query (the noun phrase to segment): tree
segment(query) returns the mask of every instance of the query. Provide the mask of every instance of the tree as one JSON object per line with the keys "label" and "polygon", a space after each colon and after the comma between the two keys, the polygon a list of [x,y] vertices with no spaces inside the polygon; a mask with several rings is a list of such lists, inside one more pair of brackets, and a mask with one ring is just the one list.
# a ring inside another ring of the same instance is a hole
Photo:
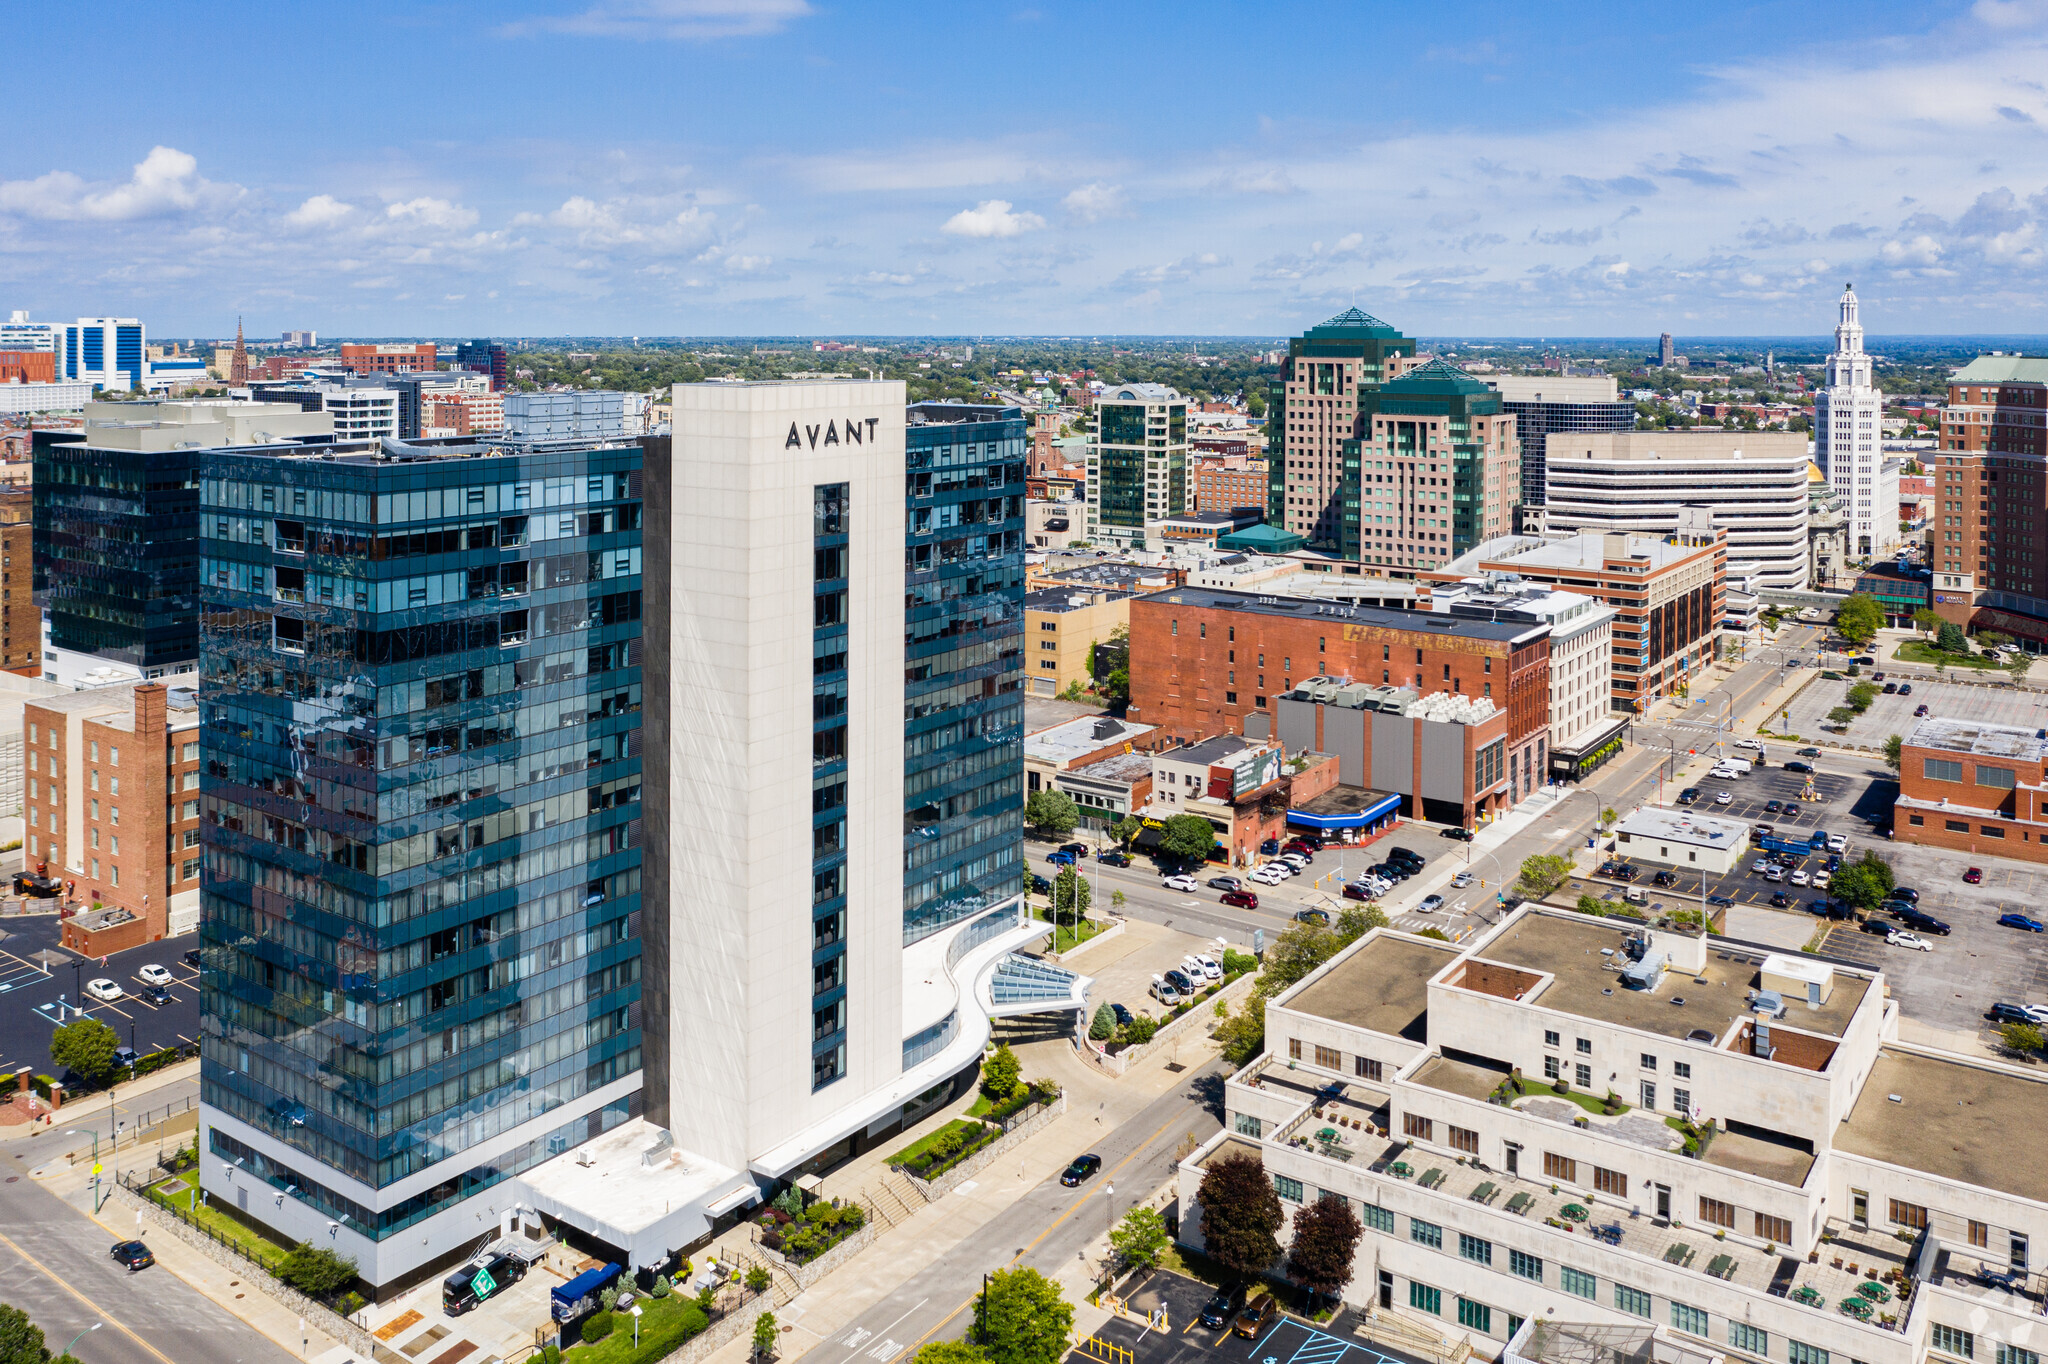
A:
{"label": "tree", "polygon": [[1015,1094],[1021,1082],[1021,1064],[1007,1043],[999,1043],[992,1054],[984,1058],[981,1068],[980,1090],[990,1100],[999,1102]]}
{"label": "tree", "polygon": [[755,1319],[752,1336],[753,1352],[756,1358],[765,1359],[773,1357],[778,1330],[776,1320],[772,1313],[762,1312]]}
{"label": "tree", "polygon": [[1981,648],[1988,651],[2000,648],[2010,642],[2010,637],[2002,632],[1994,631],[1980,631],[1978,639]]}
{"label": "tree", "polygon": [[1056,836],[1065,836],[1076,827],[1079,817],[1075,803],[1066,793],[1047,787],[1031,793],[1026,802],[1025,817],[1027,824],[1042,832]]}
{"label": "tree", "polygon": [[1885,764],[1895,771],[1899,770],[1901,765],[1903,740],[1900,734],[1892,734],[1883,742],[1882,755]]}
{"label": "tree", "polygon": [[1110,1244],[1122,1265],[1135,1268],[1151,1268],[1157,1265],[1170,1241],[1163,1218],[1157,1210],[1147,1207],[1138,1207],[1130,1210],[1110,1234]]}
{"label": "tree", "polygon": [[1133,815],[1127,815],[1113,827],[1112,834],[1121,844],[1126,846],[1142,832],[1145,826],[1139,818]]}
{"label": "tree", "polygon": [[2044,1044],[2044,1036],[2041,1028],[2035,1025],[2009,1021],[2000,1027],[2000,1040],[2006,1048],[2023,1056],[2041,1051]]}
{"label": "tree", "polygon": [[967,1341],[938,1340],[929,1342],[921,1347],[913,1359],[913,1364],[987,1364],[987,1355],[976,1345]]}
{"label": "tree", "polygon": [[1255,987],[1255,995],[1267,999],[1276,997],[1328,961],[1342,947],[1333,929],[1311,922],[1290,924],[1268,947],[1263,959],[1263,969]]}
{"label": "tree", "polygon": [[1205,1172],[1197,1195],[1201,1208],[1201,1230],[1209,1256],[1239,1278],[1251,1279],[1267,1271],[1281,1257],[1277,1234],[1285,1221],[1278,1196],[1257,1155],[1233,1154],[1212,1160]]}
{"label": "tree", "polygon": [[1935,647],[1945,653],[1966,654],[1968,650],[1966,638],[1960,626],[1951,621],[1943,621],[1938,630]]}
{"label": "tree", "polygon": [[1193,814],[1179,814],[1167,818],[1161,830],[1161,851],[1184,861],[1200,862],[1207,859],[1217,844],[1214,828],[1206,818]]}
{"label": "tree", "polygon": [[1932,634],[1940,625],[1940,618],[1930,608],[1916,608],[1912,614],[1913,623],[1921,632],[1924,637]]}
{"label": "tree", "polygon": [[1859,714],[1868,709],[1876,697],[1880,694],[1876,685],[1867,681],[1861,681],[1849,686],[1846,696],[1847,705]]}
{"label": "tree", "polygon": [[51,1357],[42,1330],[33,1323],[26,1313],[10,1305],[0,1304],[0,1364],[45,1364]]}
{"label": "tree", "polygon": [[95,1085],[102,1084],[117,1070],[115,1054],[119,1044],[117,1035],[111,1027],[95,1018],[81,1017],[57,1028],[52,1036],[51,1053],[53,1062],[82,1076]]}
{"label": "tree", "polygon": [[1836,628],[1843,637],[1859,645],[1866,643],[1884,626],[1886,618],[1882,606],[1868,594],[1859,593],[1849,596],[1837,611]]}
{"label": "tree", "polygon": [[1056,922],[1064,924],[1075,923],[1086,914],[1092,901],[1092,891],[1088,880],[1079,874],[1077,866],[1067,866],[1060,871],[1053,881],[1052,910]]}
{"label": "tree", "polygon": [[1097,689],[1099,695],[1112,707],[1128,706],[1130,695],[1130,676],[1128,667],[1121,665],[1110,670],[1101,681]]}
{"label": "tree", "polygon": [[1599,818],[1602,826],[1610,826],[1617,820],[1617,812],[1611,807],[1606,807],[1601,810]]}
{"label": "tree", "polygon": [[2030,655],[2022,652],[2007,662],[2004,667],[2012,676],[2016,683],[2025,680],[2034,660]]}
{"label": "tree", "polygon": [[1865,911],[1873,909],[1885,899],[1895,887],[1895,879],[1890,865],[1873,851],[1868,850],[1856,862],[1846,865],[1831,878],[1830,889],[1835,896]]}
{"label": "tree", "polygon": [[1066,1352],[1074,1316],[1073,1306],[1065,1301],[1058,1284],[1035,1269],[1026,1267],[996,1271],[989,1279],[983,1296],[976,1335],[991,1364],[1058,1364]]}
{"label": "tree", "polygon": [[1113,1037],[1117,1026],[1114,1013],[1110,1005],[1105,1002],[1098,1007],[1092,1018],[1089,1033],[1091,1039],[1097,1041],[1108,1041]]}
{"label": "tree", "polygon": [[1606,905],[1594,896],[1582,893],[1575,904],[1575,909],[1579,912],[1597,917],[1605,917],[1607,913]]}
{"label": "tree", "polygon": [[1384,910],[1373,903],[1347,900],[1331,931],[1340,945],[1347,945],[1357,940],[1373,929],[1387,927],[1391,921]]}
{"label": "tree", "polygon": [[1316,1203],[1303,1207],[1293,1218],[1294,1234],[1286,1266],[1287,1278],[1313,1293],[1334,1298],[1353,1278],[1355,1252],[1364,1228],[1346,1199],[1326,1193]]}
{"label": "tree", "polygon": [[1571,860],[1562,856],[1547,854],[1534,854],[1524,859],[1520,866],[1518,890],[1527,898],[1537,900],[1545,898],[1569,880],[1573,867]]}
{"label": "tree", "polygon": [[341,1256],[329,1249],[316,1247],[307,1242],[301,1242],[288,1253],[278,1267],[277,1276],[287,1284],[313,1297],[325,1297],[353,1281],[357,1274],[357,1265],[354,1259]]}

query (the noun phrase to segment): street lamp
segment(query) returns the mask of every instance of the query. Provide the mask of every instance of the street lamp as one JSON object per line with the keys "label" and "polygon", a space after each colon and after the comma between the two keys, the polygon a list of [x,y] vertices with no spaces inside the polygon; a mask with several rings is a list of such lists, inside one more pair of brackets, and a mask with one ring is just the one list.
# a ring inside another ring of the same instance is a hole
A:
{"label": "street lamp", "polygon": [[72,1349],[85,1334],[98,1330],[103,1323],[95,1322],[94,1324],[78,1333],[65,1348],[64,1355],[69,1356]]}
{"label": "street lamp", "polygon": [[97,1130],[86,1130],[68,1129],[66,1135],[88,1135],[93,1141],[93,1156],[96,1162],[98,1157],[97,1148]]}

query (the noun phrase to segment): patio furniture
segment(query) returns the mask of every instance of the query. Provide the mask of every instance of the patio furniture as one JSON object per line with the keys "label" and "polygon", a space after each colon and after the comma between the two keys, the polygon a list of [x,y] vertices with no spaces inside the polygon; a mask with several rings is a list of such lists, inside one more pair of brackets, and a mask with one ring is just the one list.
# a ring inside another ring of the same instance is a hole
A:
{"label": "patio furniture", "polygon": [[1691,1248],[1685,1243],[1673,1243],[1666,1251],[1663,1258],[1667,1264],[1682,1265],[1689,1261],[1692,1254]]}
{"label": "patio furniture", "polygon": [[1604,1226],[1592,1228],[1592,1233],[1596,1238],[1614,1246],[1620,1246],[1623,1233],[1620,1224],[1609,1224]]}
{"label": "patio furniture", "polygon": [[1524,1192],[1517,1192],[1510,1198],[1504,1210],[1511,1214],[1522,1215],[1533,1201],[1532,1196]]}
{"label": "patio furniture", "polygon": [[1839,1310],[1860,1320],[1867,1321],[1872,1314],[1872,1303],[1859,1295],[1843,1299],[1838,1305]]}
{"label": "patio furniture", "polygon": [[1577,1203],[1568,1203],[1559,1210],[1559,1215],[1566,1220],[1572,1222],[1581,1222],[1587,1220],[1590,1214],[1587,1208]]}
{"label": "patio furniture", "polygon": [[1390,1172],[1397,1178],[1405,1179],[1410,1177],[1413,1173],[1412,1167],[1404,1162],[1395,1162],[1389,1168]]}
{"label": "patio furniture", "polygon": [[1711,1277],[1727,1279],[1730,1275],[1735,1264],[1731,1256],[1723,1254],[1715,1257],[1709,1264],[1706,1271]]}
{"label": "patio furniture", "polygon": [[1879,1282],[1867,1282],[1858,1285],[1857,1292],[1872,1303],[1883,1303],[1889,1301],[1891,1297],[1891,1290]]}
{"label": "patio furniture", "polygon": [[1441,1168],[1433,1167],[1424,1174],[1419,1182],[1422,1187],[1433,1189],[1442,1184],[1446,1178]]}
{"label": "patio furniture", "polygon": [[1824,1301],[1823,1297],[1817,1290],[1810,1286],[1801,1286],[1790,1295],[1791,1299],[1804,1305],[1815,1306],[1821,1305]]}
{"label": "patio furniture", "polygon": [[1316,1135],[1318,1140],[1327,1143],[1336,1140],[1338,1135],[1335,1129],[1330,1127],[1326,1127],[1319,1130]]}
{"label": "patio furniture", "polygon": [[1471,1200],[1486,1203],[1494,1197],[1498,1191],[1496,1185],[1491,1182],[1483,1182],[1469,1196]]}

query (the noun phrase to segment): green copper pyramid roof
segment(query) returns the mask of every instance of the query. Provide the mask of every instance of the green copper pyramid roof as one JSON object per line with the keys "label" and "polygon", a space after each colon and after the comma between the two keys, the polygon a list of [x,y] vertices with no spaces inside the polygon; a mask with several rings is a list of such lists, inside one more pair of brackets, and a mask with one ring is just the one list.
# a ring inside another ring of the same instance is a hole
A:
{"label": "green copper pyramid roof", "polygon": [[1307,338],[1326,339],[1354,338],[1364,335],[1399,339],[1403,335],[1394,327],[1356,308],[1352,307],[1316,327],[1310,328],[1306,334]]}
{"label": "green copper pyramid roof", "polygon": [[1458,367],[1440,358],[1433,358],[1383,386],[1387,393],[1409,393],[1489,395],[1495,391]]}
{"label": "green copper pyramid roof", "polygon": [[1219,538],[1217,542],[1218,549],[1267,554],[1286,554],[1298,549],[1306,542],[1303,536],[1261,523]]}

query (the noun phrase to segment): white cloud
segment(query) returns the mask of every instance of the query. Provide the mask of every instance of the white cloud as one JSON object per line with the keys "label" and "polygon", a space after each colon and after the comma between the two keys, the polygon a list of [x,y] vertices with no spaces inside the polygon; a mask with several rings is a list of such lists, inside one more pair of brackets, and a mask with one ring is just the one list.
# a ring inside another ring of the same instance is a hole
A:
{"label": "white cloud", "polygon": [[391,224],[416,225],[447,231],[460,231],[475,225],[479,217],[477,211],[441,198],[422,196],[410,200],[388,203],[385,210],[385,217]]}
{"label": "white cloud", "polygon": [[795,20],[814,12],[806,0],[602,0],[577,13],[524,20],[503,26],[499,33],[510,38],[548,33],[635,40],[696,40],[773,35]]}
{"label": "white cloud", "polygon": [[86,220],[117,222],[175,214],[208,205],[223,203],[241,194],[239,187],[213,184],[199,176],[196,157],[160,144],[134,167],[129,181],[95,187],[70,171],[52,171],[33,180],[0,182],[0,212],[49,221]]}
{"label": "white cloud", "polygon": [[1005,238],[1045,227],[1045,220],[1036,213],[1014,211],[1010,201],[998,199],[984,200],[973,209],[961,210],[943,224],[941,231],[949,234],[973,238]]}
{"label": "white cloud", "polygon": [[334,226],[355,214],[355,207],[326,194],[310,196],[296,209],[284,215],[284,221],[291,226],[303,228],[326,228]]}
{"label": "white cloud", "polygon": [[1105,218],[1126,216],[1130,210],[1121,186],[1095,182],[1073,189],[1062,200],[1062,206],[1070,213],[1084,221],[1092,223]]}

